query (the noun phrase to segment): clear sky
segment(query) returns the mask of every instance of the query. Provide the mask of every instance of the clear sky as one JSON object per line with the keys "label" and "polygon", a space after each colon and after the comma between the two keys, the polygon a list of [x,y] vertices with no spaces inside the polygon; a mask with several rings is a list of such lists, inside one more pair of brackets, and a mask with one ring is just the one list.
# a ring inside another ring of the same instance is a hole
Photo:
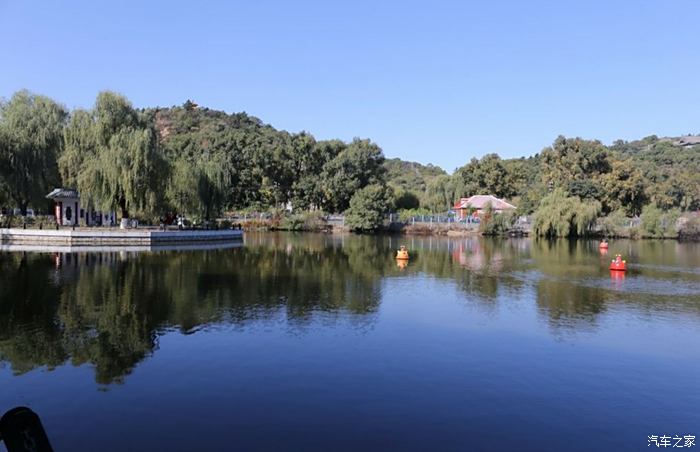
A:
{"label": "clear sky", "polygon": [[310,132],[320,139],[368,137],[380,144],[387,156],[437,164],[450,171],[474,157],[494,151],[505,157],[532,155],[551,143],[558,134],[596,138],[608,143],[617,138],[634,139],[653,134],[661,136],[700,133],[700,0],[516,1],[302,1],[76,1],[0,0],[0,98],[23,88],[52,97],[70,107],[91,107],[98,91],[108,89],[124,93],[137,107],[181,105],[188,97],[203,106],[230,112],[245,111],[281,129]]}

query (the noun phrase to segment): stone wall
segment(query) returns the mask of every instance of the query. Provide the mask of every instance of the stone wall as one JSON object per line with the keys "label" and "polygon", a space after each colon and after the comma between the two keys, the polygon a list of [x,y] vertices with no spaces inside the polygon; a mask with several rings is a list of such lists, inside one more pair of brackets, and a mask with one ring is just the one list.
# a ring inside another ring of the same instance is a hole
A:
{"label": "stone wall", "polygon": [[0,242],[16,244],[59,245],[73,246],[80,245],[114,245],[131,246],[210,242],[217,241],[229,241],[242,240],[243,232],[239,230],[174,231],[142,230],[111,230],[107,231],[98,229],[70,230],[4,229],[0,229]]}

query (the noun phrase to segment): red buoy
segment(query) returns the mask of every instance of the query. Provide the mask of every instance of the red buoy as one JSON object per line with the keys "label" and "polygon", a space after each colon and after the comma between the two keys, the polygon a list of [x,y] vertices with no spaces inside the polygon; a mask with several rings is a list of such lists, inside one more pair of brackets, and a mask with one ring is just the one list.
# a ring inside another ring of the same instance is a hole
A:
{"label": "red buoy", "polygon": [[626,271],[626,261],[621,259],[621,255],[618,254],[615,259],[611,261],[611,264],[609,268],[612,271]]}
{"label": "red buoy", "polygon": [[608,242],[604,241],[603,241],[599,244],[599,248],[602,249],[608,249]]}

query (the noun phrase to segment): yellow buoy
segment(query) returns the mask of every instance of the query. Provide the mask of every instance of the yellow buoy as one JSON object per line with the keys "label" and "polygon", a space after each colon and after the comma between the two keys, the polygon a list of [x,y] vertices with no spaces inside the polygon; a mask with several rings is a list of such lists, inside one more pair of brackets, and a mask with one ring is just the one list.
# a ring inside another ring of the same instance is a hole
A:
{"label": "yellow buoy", "polygon": [[397,252],[396,259],[399,260],[408,260],[409,258],[409,254],[405,246],[401,246],[399,250]]}

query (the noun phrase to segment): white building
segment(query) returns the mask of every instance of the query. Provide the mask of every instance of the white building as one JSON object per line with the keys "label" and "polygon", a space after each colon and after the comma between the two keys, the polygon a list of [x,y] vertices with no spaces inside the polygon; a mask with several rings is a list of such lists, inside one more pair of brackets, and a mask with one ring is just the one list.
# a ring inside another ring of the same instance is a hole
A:
{"label": "white building", "polygon": [[78,190],[67,188],[56,188],[45,197],[52,200],[55,204],[54,210],[57,223],[64,226],[76,226],[82,224],[89,226],[112,226],[116,224],[116,215],[114,211],[105,213],[89,208],[86,209],[80,206],[80,196]]}

